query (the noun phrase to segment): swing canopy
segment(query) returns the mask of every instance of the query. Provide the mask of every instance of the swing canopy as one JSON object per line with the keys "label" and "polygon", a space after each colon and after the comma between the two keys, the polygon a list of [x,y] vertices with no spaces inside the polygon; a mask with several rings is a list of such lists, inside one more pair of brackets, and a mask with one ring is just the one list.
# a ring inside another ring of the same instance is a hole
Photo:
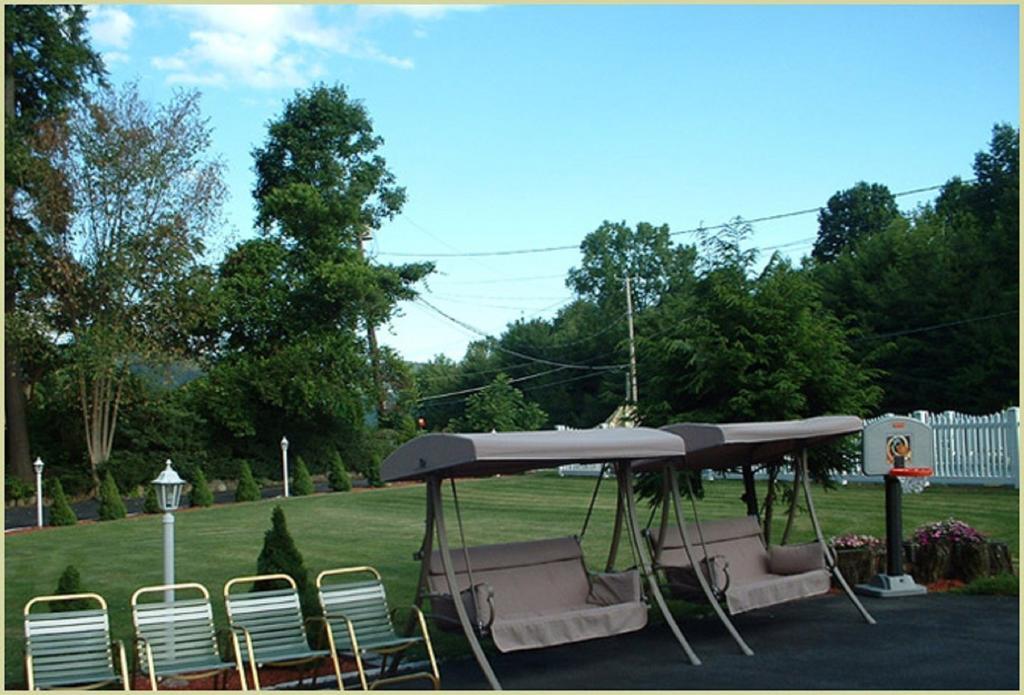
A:
{"label": "swing canopy", "polygon": [[667,432],[646,428],[611,428],[603,429],[491,433],[435,433],[423,435],[410,440],[390,454],[381,465],[381,479],[386,482],[428,479],[432,477],[474,477],[524,472],[530,470],[555,467],[564,463],[629,461],[649,459],[658,464],[681,463],[686,452],[684,440]]}
{"label": "swing canopy", "polygon": [[[765,461],[806,448],[812,447],[862,431],[864,422],[856,416],[822,416],[799,420],[717,424],[699,423],[677,423],[664,426],[660,430],[677,435],[685,441],[686,457],[680,468],[689,469],[726,469]],[[636,471],[656,470],[667,463],[666,461],[644,460],[633,465]]]}

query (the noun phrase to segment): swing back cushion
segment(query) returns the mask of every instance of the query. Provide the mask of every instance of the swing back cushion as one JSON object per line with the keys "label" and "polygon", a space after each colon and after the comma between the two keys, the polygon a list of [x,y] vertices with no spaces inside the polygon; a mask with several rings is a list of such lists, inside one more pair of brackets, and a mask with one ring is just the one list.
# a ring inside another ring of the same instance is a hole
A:
{"label": "swing back cushion", "polygon": [[[639,573],[635,570],[589,576],[585,566],[579,542],[573,537],[451,549],[451,556],[459,592],[473,621],[484,627],[489,625],[492,639],[499,651],[506,652],[570,643],[639,630],[647,624],[647,609],[642,599]],[[459,624],[439,551],[431,553],[427,579],[432,596],[432,611],[442,623]],[[480,616],[474,614],[472,597],[468,595],[471,571]]]}
{"label": "swing back cushion", "polygon": [[[764,546],[757,518],[752,516],[702,522],[699,533],[696,524],[687,524],[687,534],[695,560],[699,563],[706,556],[719,556],[714,563],[717,588],[726,587],[725,598],[730,613],[735,614],[826,593],[830,586],[830,576],[825,566],[824,555],[817,543],[801,545],[773,547],[770,552]],[[668,528],[659,562],[675,595],[684,599],[683,591],[677,591],[676,587],[691,589],[695,584],[693,567],[689,562],[678,527],[673,525]],[[656,533],[650,535],[652,545],[657,543]]]}

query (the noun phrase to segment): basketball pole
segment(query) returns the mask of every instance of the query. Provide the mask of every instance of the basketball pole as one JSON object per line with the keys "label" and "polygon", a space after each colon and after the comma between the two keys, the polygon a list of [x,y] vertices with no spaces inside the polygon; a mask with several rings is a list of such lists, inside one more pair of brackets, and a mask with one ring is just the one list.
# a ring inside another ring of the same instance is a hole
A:
{"label": "basketball pole", "polygon": [[897,476],[887,474],[884,478],[885,486],[887,558],[886,574],[892,577],[904,574],[902,558],[902,487]]}

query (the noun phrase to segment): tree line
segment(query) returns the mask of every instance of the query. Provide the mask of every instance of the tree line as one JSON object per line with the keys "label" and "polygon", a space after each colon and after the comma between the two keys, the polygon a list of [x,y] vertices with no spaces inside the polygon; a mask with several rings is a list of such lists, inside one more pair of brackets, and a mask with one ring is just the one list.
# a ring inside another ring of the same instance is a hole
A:
{"label": "tree line", "polygon": [[581,242],[581,261],[566,277],[575,298],[552,318],[514,321],[501,335],[472,342],[459,362],[440,356],[419,365],[376,343],[374,333],[434,270],[431,263],[384,265],[364,256],[363,241],[402,209],[406,194],[388,168],[368,111],[340,85],[318,85],[296,92],[253,151],[257,236],[231,246],[216,263],[207,249],[223,228],[224,163],[210,151],[210,129],[195,91],[179,91],[164,104],[148,104],[135,85],[112,86],[84,31],[85,13],[77,6],[12,6],[5,8],[6,101],[5,438],[8,481],[31,478],[31,459],[40,455],[71,493],[89,492],[109,472],[125,490],[150,480],[169,457],[186,476],[236,478],[244,465],[265,478],[279,475],[279,440],[284,433],[315,474],[337,463],[373,479],[381,457],[421,429],[497,430],[595,426],[627,399],[626,275],[632,279],[639,381],[638,417],[647,425],[683,420],[783,419],[835,412],[864,415],[921,408],[987,412],[1014,403],[1017,395],[1018,199],[1019,130],[1000,124],[975,159],[973,180],[950,179],[934,202],[902,213],[886,185],[859,183],[827,200],[819,215],[819,234],[811,255],[794,264],[777,252],[764,261],[750,248],[754,228],[742,220],[677,244],[668,225],[604,223]]}

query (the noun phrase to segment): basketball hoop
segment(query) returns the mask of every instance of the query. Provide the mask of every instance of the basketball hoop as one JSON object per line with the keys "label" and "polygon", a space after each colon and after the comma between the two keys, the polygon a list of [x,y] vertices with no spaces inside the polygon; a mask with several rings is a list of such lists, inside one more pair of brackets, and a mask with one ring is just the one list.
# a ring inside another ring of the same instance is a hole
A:
{"label": "basketball hoop", "polygon": [[902,489],[905,493],[918,494],[924,491],[931,483],[927,480],[933,473],[932,468],[895,467],[889,470],[889,475],[896,477],[899,481]]}

